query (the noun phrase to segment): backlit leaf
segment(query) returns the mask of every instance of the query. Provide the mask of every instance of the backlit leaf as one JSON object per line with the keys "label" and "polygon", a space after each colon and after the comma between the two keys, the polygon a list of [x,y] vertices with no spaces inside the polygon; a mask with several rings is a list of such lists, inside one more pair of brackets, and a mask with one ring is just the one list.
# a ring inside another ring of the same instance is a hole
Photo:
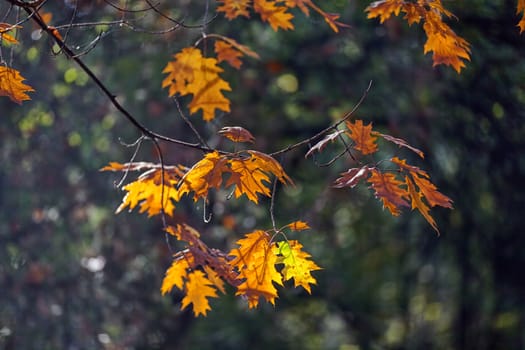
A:
{"label": "backlit leaf", "polygon": [[350,133],[347,132],[348,136],[355,142],[354,148],[362,153],[363,155],[370,154],[377,152],[378,148],[376,143],[377,137],[373,136],[372,131],[372,122],[365,126],[362,120],[356,120],[355,122],[347,121],[346,125],[350,132]]}
{"label": "backlit leaf", "polygon": [[1,65],[0,66],[0,96],[7,96],[14,102],[21,104],[23,101],[32,99],[27,95],[27,92],[31,92],[35,90],[32,87],[22,82],[26,79],[21,76],[20,72],[15,69]]}
{"label": "backlit leaf", "polygon": [[407,171],[410,172],[413,177],[418,175],[422,176],[426,178],[430,178],[429,177],[428,173],[415,166],[406,163],[406,160],[402,159],[400,159],[397,157],[393,157],[392,159],[391,157],[391,162],[399,166],[399,168]]}
{"label": "backlit leaf", "polygon": [[284,264],[282,274],[285,281],[292,279],[294,280],[294,287],[302,286],[311,295],[311,284],[316,284],[316,279],[310,274],[313,271],[322,269],[310,259],[311,255],[302,250],[302,246],[297,240],[291,240],[289,241],[284,241],[278,242],[275,248],[275,253],[279,255],[277,262]]}
{"label": "backlit leaf", "polygon": [[452,200],[437,190],[436,186],[431,182],[427,179],[422,177],[416,176],[412,176],[412,178],[422,194],[431,207],[438,205],[447,208],[452,209]]}
{"label": "backlit leaf", "polygon": [[418,209],[419,211],[429,224],[433,227],[435,231],[439,234],[439,231],[436,223],[432,216],[429,214],[430,209],[422,200],[422,193],[417,191],[415,186],[408,176],[406,176],[405,179],[411,199],[411,203],[412,209]]}
{"label": "backlit leaf", "polygon": [[389,210],[392,215],[396,216],[400,215],[400,208],[409,206],[406,200],[409,196],[409,194],[406,189],[402,187],[405,183],[396,179],[395,175],[391,173],[385,173],[381,172],[377,169],[370,169],[371,175],[368,180],[375,192],[375,196],[381,200],[384,206]]}
{"label": "backlit leaf", "polygon": [[291,22],[293,15],[287,11],[288,7],[279,5],[279,1],[271,0],[253,0],[253,7],[256,12],[258,12],[262,20],[268,22],[274,31],[281,29],[286,30],[290,30],[295,28]]}
{"label": "backlit leaf", "polygon": [[193,263],[194,261],[193,257],[191,253],[187,253],[179,252],[174,258],[171,266],[167,270],[164,278],[162,283],[161,290],[162,295],[169,293],[173,288],[175,286],[181,290],[183,290],[185,281],[187,277],[189,269],[194,267]]}
{"label": "backlit leaf", "polygon": [[253,308],[257,307],[260,297],[264,297],[269,302],[274,304],[278,294],[273,282],[282,285],[282,276],[275,268],[277,257],[270,247],[270,236],[264,231],[257,230],[251,233],[246,234],[244,238],[237,241],[239,248],[231,249],[230,254],[233,258],[231,265],[237,268],[239,272],[239,278],[242,282],[237,288],[236,294],[247,298],[249,307]]}
{"label": "backlit leaf", "polygon": [[22,28],[21,26],[17,25],[13,25],[6,23],[0,23],[0,41],[6,40],[5,41],[11,44],[17,44],[19,43],[17,39],[9,33],[11,31],[16,28]]}
{"label": "backlit leaf", "polygon": [[344,132],[344,130],[338,130],[334,132],[327,135],[321,140],[318,142],[312,147],[310,149],[306,154],[305,157],[307,157],[316,151],[321,152],[324,147],[330,142],[332,142],[338,138],[340,134]]}
{"label": "backlit leaf", "polygon": [[335,180],[334,185],[335,188],[339,188],[348,187],[353,188],[359,183],[361,179],[366,178],[369,174],[370,169],[367,165],[359,168],[352,168],[343,173],[341,173],[339,178]]}
{"label": "backlit leaf", "polygon": [[405,140],[388,135],[377,132],[373,132],[374,135],[377,135],[390,142],[394,143],[400,147],[404,147],[409,149],[414,152],[419,156],[424,159],[424,153],[420,150],[412,146],[405,141]]}
{"label": "backlit leaf", "polygon": [[516,12],[519,16],[520,13],[522,17],[521,18],[517,26],[520,28],[520,33],[523,33],[525,30],[525,0],[518,0],[517,4],[517,8]]}
{"label": "backlit leaf", "polygon": [[197,48],[192,47],[185,48],[179,53],[174,56],[175,60],[168,63],[162,72],[169,75],[162,82],[162,88],[169,88],[169,97],[178,94],[182,96],[190,94],[194,96],[189,105],[190,113],[193,114],[202,109],[204,121],[211,121],[215,116],[216,109],[226,112],[230,112],[230,101],[224,96],[222,91],[231,91],[231,86],[218,75],[224,70],[217,65],[217,59],[203,57],[201,51]]}
{"label": "backlit leaf", "polygon": [[213,284],[201,270],[196,270],[188,274],[188,280],[185,285],[186,291],[186,295],[182,300],[181,309],[185,309],[188,305],[193,304],[193,312],[195,316],[202,315],[206,316],[207,311],[211,310],[208,300],[208,298],[218,296]]}
{"label": "backlit leaf", "polygon": [[310,229],[309,225],[305,222],[301,221],[295,221],[285,226],[287,228],[288,228],[293,231],[301,231]]}
{"label": "backlit leaf", "polygon": [[217,133],[225,137],[234,142],[248,142],[253,143],[255,142],[255,138],[249,131],[244,128],[236,126],[234,127],[224,127]]}
{"label": "backlit leaf", "polygon": [[249,17],[249,9],[251,5],[252,0],[219,0],[218,2],[222,4],[217,8],[217,12],[223,12],[228,19],[231,20],[239,16]]}
{"label": "backlit leaf", "polygon": [[379,17],[380,23],[384,23],[387,20],[393,15],[398,16],[401,10],[404,5],[404,0],[382,0],[380,1],[376,1],[372,3],[367,7],[365,11],[368,12],[367,18],[369,19]]}

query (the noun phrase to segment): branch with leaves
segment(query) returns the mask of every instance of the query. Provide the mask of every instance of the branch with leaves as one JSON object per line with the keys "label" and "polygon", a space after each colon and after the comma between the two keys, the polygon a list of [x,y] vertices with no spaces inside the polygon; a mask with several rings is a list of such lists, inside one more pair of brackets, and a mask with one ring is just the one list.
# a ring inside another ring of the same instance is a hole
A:
{"label": "branch with leaves", "polygon": [[[154,33],[164,33],[183,28],[198,28],[201,34],[193,45],[176,52],[160,73],[165,74],[161,87],[167,89],[167,96],[175,99],[179,113],[197,140],[193,143],[169,137],[151,130],[120,102],[106,85],[82,59],[83,54],[76,53],[68,42],[68,34],[77,28],[94,27],[99,23],[70,23],[57,26],[51,25],[52,14],[46,11],[47,1],[33,1],[5,0],[10,7],[4,18],[10,20],[9,14],[22,10],[27,15],[23,18],[18,13],[10,23],[0,23],[0,37],[2,48],[11,49],[20,44],[16,32],[25,29],[27,21],[33,21],[58,47],[60,52],[75,62],[104,94],[108,100],[141,135],[136,143],[138,148],[145,138],[153,141],[159,157],[159,163],[131,161],[127,163],[111,162],[100,170],[124,173],[123,181],[132,173],[138,173],[137,177],[125,184],[118,184],[126,194],[116,212],[138,208],[139,212],[162,217],[165,235],[183,243],[186,248],[173,253],[172,265],[167,269],[161,288],[162,295],[168,293],[175,287],[183,291],[182,308],[192,305],[194,315],[205,315],[211,308],[208,299],[218,297],[218,293],[226,293],[226,284],[235,289],[235,294],[246,299],[250,308],[257,307],[261,298],[274,305],[278,294],[277,287],[290,280],[310,293],[316,280],[312,273],[320,269],[298,240],[287,238],[309,228],[308,223],[298,220],[277,229],[274,217],[274,200],[278,184],[293,185],[293,181],[275,157],[311,144],[305,152],[306,159],[324,151],[328,144],[336,143],[341,146],[340,154],[325,165],[331,165],[345,157],[353,166],[334,179],[333,187],[343,189],[365,183],[384,207],[394,216],[399,216],[404,208],[416,209],[439,235],[438,226],[429,210],[437,206],[452,209],[452,200],[440,192],[425,171],[397,155],[379,160],[373,159],[385,141],[424,158],[423,152],[402,139],[373,130],[373,126],[353,117],[371,89],[369,85],[353,109],[337,121],[309,137],[268,154],[255,149],[243,149],[244,145],[256,146],[256,140],[251,132],[240,126],[225,126],[217,133],[232,142],[234,151],[210,147],[190,119],[185,117],[185,110],[192,116],[200,114],[205,122],[213,121],[218,113],[229,113],[232,108],[228,94],[233,89],[223,76],[225,69],[241,70],[245,58],[258,59],[259,55],[249,47],[221,34],[207,32],[207,23],[223,16],[228,20],[257,16],[274,30],[294,30],[295,11],[307,16],[313,14],[322,18],[336,34],[348,26],[338,21],[340,15],[327,13],[310,0],[219,0],[213,19],[207,11],[202,25],[190,26],[164,13],[159,6],[147,0],[140,13],[149,13],[169,21],[171,26],[163,31],[150,31]],[[212,194],[225,189],[236,199],[245,198],[258,206],[261,197],[271,198],[270,213],[273,227],[266,230],[254,230],[236,241],[237,246],[228,251],[208,247],[197,230],[183,222],[172,222],[179,203],[185,196],[206,203]],[[454,32],[443,20],[455,17],[437,0],[404,1],[400,0],[383,0],[371,3],[366,9],[368,18],[378,18],[382,24],[393,16],[403,14],[409,25],[421,23],[427,38],[423,53],[433,52],[433,65],[449,65],[459,74],[470,57],[470,44]],[[34,91],[18,70],[9,66],[0,49],[0,94],[19,104],[30,99],[29,93]],[[202,158],[193,164],[165,164],[160,142],[203,151]],[[103,22],[135,28],[131,19],[123,20],[124,16],[136,13],[129,7],[121,8],[110,2],[105,2],[121,19]],[[520,32],[525,31],[525,1],[519,0],[516,11],[524,16],[519,22]],[[177,98],[186,96],[191,99],[187,106],[181,106]],[[201,49],[201,44],[207,47],[213,41],[213,52]],[[142,4],[142,1],[130,1],[127,6]]]}

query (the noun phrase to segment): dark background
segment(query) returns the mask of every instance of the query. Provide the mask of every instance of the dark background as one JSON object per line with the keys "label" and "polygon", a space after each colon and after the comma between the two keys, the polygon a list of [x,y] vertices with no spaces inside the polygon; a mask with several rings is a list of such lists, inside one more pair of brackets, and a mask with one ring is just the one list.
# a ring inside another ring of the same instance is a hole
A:
{"label": "dark background", "polygon": [[[1,59],[20,71],[36,91],[22,106],[0,98],[0,349],[256,349],[525,349],[525,236],[523,231],[525,162],[525,38],[519,35],[514,1],[481,1],[445,2],[458,18],[447,22],[472,45],[472,59],[459,76],[451,67],[433,67],[430,55],[423,55],[424,34],[419,25],[408,26],[398,17],[380,26],[377,20],[366,20],[366,1],[333,1],[319,5],[328,11],[339,12],[350,27],[335,35],[315,14],[308,19],[296,12],[295,31],[275,33],[257,20],[240,19],[229,23],[221,15],[207,24],[207,32],[228,35],[261,54],[261,61],[246,59],[240,72],[227,67],[225,75],[232,86],[232,112],[206,125],[195,116],[191,119],[213,146],[230,147],[214,134],[224,125],[242,125],[257,137],[256,149],[269,153],[312,135],[352,108],[372,80],[372,89],[355,115],[379,130],[404,139],[427,154],[424,162],[403,150],[382,144],[384,158],[397,154],[428,171],[438,188],[454,200],[454,211],[439,208],[432,211],[441,231],[439,238],[419,214],[407,212],[399,218],[391,217],[365,186],[353,190],[331,188],[331,182],[352,164],[343,158],[330,167],[320,168],[299,149],[279,159],[297,186],[279,191],[276,203],[276,219],[281,225],[298,219],[308,221],[313,229],[296,235],[323,269],[314,273],[318,281],[310,296],[300,288],[280,288],[275,308],[264,303],[257,310],[248,310],[246,302],[228,294],[212,301],[212,310],[207,317],[194,318],[189,310],[180,311],[181,294],[160,295],[160,284],[170,260],[160,220],[135,213],[114,214],[124,193],[114,187],[121,176],[97,171],[110,161],[129,162],[135,148],[126,147],[139,136],[72,61],[52,53],[51,43],[27,22],[19,33],[21,44],[14,48],[2,47]],[[172,55],[199,38],[201,28],[178,30],[161,35],[132,30],[125,26],[103,25],[74,28],[66,41],[79,52],[88,51],[83,58],[135,116],[152,129],[172,137],[195,141],[161,86],[163,68]],[[209,225],[202,221],[202,207],[183,202],[175,217],[197,227],[210,245],[228,249],[232,242],[253,229],[271,227],[267,199],[257,207],[244,200],[227,202],[221,192],[212,200],[213,220]],[[53,24],[119,20],[122,15],[101,1],[74,1],[57,1],[45,6],[53,13]],[[206,15],[204,2],[161,3],[161,9],[188,24],[200,24]],[[158,30],[174,25],[147,11],[125,14],[137,27]],[[202,154],[189,149],[163,145],[167,163],[193,164]],[[156,161],[154,149],[146,142],[136,159]],[[318,161],[328,160],[341,149],[334,145]],[[0,14],[8,14],[7,2],[0,3]],[[144,8],[144,2],[128,2],[129,7]]]}

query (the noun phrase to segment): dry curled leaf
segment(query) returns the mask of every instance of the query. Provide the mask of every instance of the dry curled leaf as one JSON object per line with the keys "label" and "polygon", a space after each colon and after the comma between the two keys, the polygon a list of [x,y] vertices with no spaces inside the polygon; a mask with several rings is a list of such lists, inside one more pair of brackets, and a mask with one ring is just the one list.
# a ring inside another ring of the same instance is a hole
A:
{"label": "dry curled leaf", "polygon": [[253,143],[255,142],[255,138],[249,131],[244,128],[236,126],[232,127],[224,127],[217,133],[220,135],[225,137],[234,142],[246,142]]}

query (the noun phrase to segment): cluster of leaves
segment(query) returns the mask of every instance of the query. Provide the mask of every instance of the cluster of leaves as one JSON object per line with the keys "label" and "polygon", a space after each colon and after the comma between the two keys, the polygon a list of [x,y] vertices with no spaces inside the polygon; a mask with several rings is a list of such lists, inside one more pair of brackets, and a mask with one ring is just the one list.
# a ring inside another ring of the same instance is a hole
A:
{"label": "cluster of leaves", "polygon": [[[139,209],[139,213],[174,217],[175,206],[184,196],[192,195],[194,201],[202,200],[206,203],[211,191],[228,188],[236,199],[245,195],[249,201],[259,205],[259,196],[273,197],[276,189],[271,183],[294,184],[274,156],[318,140],[305,156],[322,151],[328,143],[338,140],[344,147],[343,155],[347,155],[356,165],[340,175],[333,183],[336,188],[354,187],[361,182],[366,182],[383,205],[394,216],[399,215],[404,207],[416,208],[438,234],[438,226],[430,213],[430,208],[436,206],[452,208],[452,200],[438,191],[426,172],[396,156],[378,161],[371,159],[379,150],[377,142],[379,138],[411,151],[423,158],[422,152],[401,139],[372,130],[372,124],[364,125],[362,120],[350,120],[352,113],[308,139],[271,154],[253,150],[230,152],[209,148],[195,129],[200,143],[189,144],[153,133],[139,123],[109,92],[103,83],[68,47],[58,29],[49,25],[51,17],[42,10],[41,1],[24,3],[12,0],[13,6],[22,7],[37,24],[93,79],[119,111],[156,144],[161,140],[205,151],[203,157],[193,165],[152,164],[147,162],[109,163],[102,171],[141,172],[136,179],[121,187],[126,193],[117,211]],[[236,295],[246,298],[250,308],[257,307],[261,297],[273,304],[278,296],[276,286],[290,280],[310,293],[311,286],[317,282],[311,273],[320,269],[297,240],[288,240],[285,231],[301,231],[310,227],[301,220],[278,228],[274,224],[270,230],[254,230],[237,241],[238,247],[226,252],[206,246],[198,231],[185,223],[165,224],[165,232],[184,243],[186,248],[173,254],[173,261],[166,274],[160,291],[165,295],[175,287],[183,291],[182,309],[192,304],[194,315],[205,315],[210,310],[209,299],[226,292],[225,283],[236,289]],[[225,93],[231,91],[230,84],[219,75],[225,70],[219,65],[223,63],[240,70],[243,57],[259,58],[256,52],[232,39],[218,34],[205,33],[203,29],[201,38],[191,47],[182,48],[165,67],[162,87],[167,89],[170,97],[192,95],[187,108],[190,114],[202,113],[204,121],[212,121],[218,112],[230,112],[231,104]],[[382,23],[392,16],[404,13],[409,25],[422,22],[427,38],[423,53],[432,52],[434,65],[450,65],[459,73],[470,58],[469,44],[442,21],[453,16],[438,0],[381,0],[373,3],[366,9],[369,18],[379,18]],[[311,11],[322,17],[333,31],[337,32],[345,25],[337,21],[340,16],[325,12],[310,0],[219,0],[216,10],[230,20],[256,13],[276,31],[294,29],[292,10],[296,8],[309,17]],[[16,69],[7,66],[2,58],[0,69],[0,94],[18,103],[30,99],[27,93],[33,91]],[[218,133],[236,143],[255,143],[255,137],[243,127],[234,126],[221,129]],[[21,23],[0,23],[0,39],[3,45],[18,45],[15,31],[21,29]],[[203,40],[214,40],[214,58],[210,52],[204,53],[198,47]],[[525,14],[525,1],[518,0],[517,12]],[[525,18],[518,23],[521,31],[525,30]]]}

